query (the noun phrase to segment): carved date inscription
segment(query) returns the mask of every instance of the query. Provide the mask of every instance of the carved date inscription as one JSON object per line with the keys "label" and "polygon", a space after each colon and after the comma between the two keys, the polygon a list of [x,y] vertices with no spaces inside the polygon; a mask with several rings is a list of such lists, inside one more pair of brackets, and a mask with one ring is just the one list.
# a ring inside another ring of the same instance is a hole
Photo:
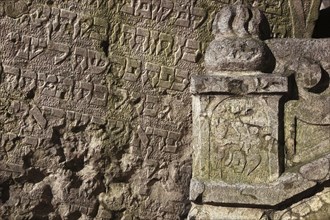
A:
{"label": "carved date inscription", "polygon": [[273,125],[277,124],[273,117],[276,115],[276,106],[269,105],[268,103],[275,102],[272,97],[246,97],[236,98],[222,97],[211,100],[207,108],[210,130],[209,167],[209,179],[214,180],[221,180],[230,183],[246,182],[247,183],[262,183],[270,181],[278,176],[277,153],[277,135]]}
{"label": "carved date inscription", "polygon": [[[161,0],[75,0],[63,1],[31,0],[0,1],[0,141],[0,219],[102,219],[173,219],[184,218],[188,209],[188,188],[191,172],[190,125],[191,98],[188,89],[191,75],[203,73],[203,54],[208,43],[213,38],[211,31],[215,13],[224,5],[233,3],[232,0],[211,1]],[[254,100],[244,103],[238,115],[227,108],[232,103],[229,99],[226,105],[215,108],[212,123],[214,136],[223,135],[226,142],[212,146],[213,161],[221,161],[211,165],[222,170],[221,178],[235,182],[230,176],[230,172],[239,172],[250,181],[260,173],[269,171],[264,168],[269,149],[257,150],[260,141],[274,141],[272,137],[268,140],[268,125],[260,125],[256,122],[263,112],[248,111],[251,102],[262,105]],[[265,11],[272,24],[274,36],[289,36],[288,10],[286,1],[250,1]],[[234,142],[228,136],[239,134],[243,144]],[[254,115],[254,120],[246,122],[242,112]],[[216,113],[226,111],[220,122],[216,120]],[[250,142],[245,138],[249,134],[260,137]],[[1,195],[11,195],[7,199]]]}

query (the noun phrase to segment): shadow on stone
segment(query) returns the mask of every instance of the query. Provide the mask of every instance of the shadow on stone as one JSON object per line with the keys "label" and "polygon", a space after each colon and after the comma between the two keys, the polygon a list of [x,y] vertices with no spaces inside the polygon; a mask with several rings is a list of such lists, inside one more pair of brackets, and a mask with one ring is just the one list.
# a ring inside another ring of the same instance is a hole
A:
{"label": "shadow on stone", "polygon": [[319,17],[316,23],[312,37],[315,38],[329,38],[330,36],[330,22],[329,24],[330,18],[330,7],[320,11]]}

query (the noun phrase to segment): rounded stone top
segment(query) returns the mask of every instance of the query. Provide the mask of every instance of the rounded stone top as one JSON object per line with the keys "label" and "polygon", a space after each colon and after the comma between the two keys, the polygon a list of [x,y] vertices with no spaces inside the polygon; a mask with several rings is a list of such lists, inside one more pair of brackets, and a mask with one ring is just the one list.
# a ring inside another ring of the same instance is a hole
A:
{"label": "rounded stone top", "polygon": [[265,16],[256,8],[242,3],[238,0],[235,4],[222,8],[215,18],[213,25],[213,33],[216,39],[212,41],[206,51],[205,58],[205,65],[208,74],[221,74],[222,71],[236,71],[236,74],[241,71],[256,71],[270,73],[275,69],[275,59],[269,48],[262,40],[266,39],[270,37],[270,30],[268,22]]}
{"label": "rounded stone top", "polygon": [[212,27],[213,33],[217,38],[222,37],[252,37],[257,38],[263,40],[270,38],[270,33],[271,33],[269,24],[266,18],[262,12],[258,9],[246,4],[241,3],[241,1],[237,1],[234,5],[230,5],[221,9],[219,13],[217,14]]}

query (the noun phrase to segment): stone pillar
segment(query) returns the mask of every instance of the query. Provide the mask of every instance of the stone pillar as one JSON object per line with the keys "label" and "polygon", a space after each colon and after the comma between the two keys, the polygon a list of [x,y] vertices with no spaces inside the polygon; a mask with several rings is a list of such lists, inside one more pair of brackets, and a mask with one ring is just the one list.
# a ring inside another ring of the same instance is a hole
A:
{"label": "stone pillar", "polygon": [[[205,57],[206,74],[192,77],[191,85],[193,112],[193,175],[190,188],[190,199],[194,202],[190,214],[190,219],[209,219],[252,218],[248,215],[242,215],[241,210],[234,209],[227,213],[222,206],[229,206],[268,205],[272,205],[272,198],[267,197],[267,187],[255,194],[259,184],[268,184],[278,179],[282,171],[283,165],[279,143],[279,101],[283,94],[287,92],[287,78],[271,74],[275,64],[274,57],[265,43],[261,39],[269,38],[269,27],[266,19],[260,11],[246,5],[236,4],[222,9],[217,16],[213,25],[214,41],[209,44]],[[262,190],[265,194],[260,194]]]}

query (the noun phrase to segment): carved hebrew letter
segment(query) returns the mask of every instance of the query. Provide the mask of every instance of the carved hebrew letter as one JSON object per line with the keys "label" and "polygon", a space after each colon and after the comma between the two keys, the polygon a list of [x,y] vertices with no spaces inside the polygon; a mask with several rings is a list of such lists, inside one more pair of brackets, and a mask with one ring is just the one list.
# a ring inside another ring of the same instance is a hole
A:
{"label": "carved hebrew letter", "polygon": [[158,48],[157,42],[159,38],[159,32],[157,31],[151,31],[150,34],[151,32],[150,42],[151,40],[150,44],[150,48],[149,53],[150,55],[154,53],[156,49],[156,45]]}
{"label": "carved hebrew letter", "polygon": [[118,93],[122,96],[117,99],[119,99],[115,104],[115,109],[117,109],[123,105],[125,104],[125,103],[128,99],[128,91],[125,89],[119,88],[121,89],[117,89],[117,94],[115,95],[119,96],[117,95]]}
{"label": "carved hebrew letter", "polygon": [[26,60],[29,60],[30,47],[31,37],[23,35],[21,41],[21,46],[16,55],[18,57],[22,58]]}
{"label": "carved hebrew letter", "polygon": [[116,74],[117,76],[121,78],[125,72],[126,62],[126,61],[125,57],[123,57],[115,55],[110,55],[109,62],[110,60],[111,69],[112,73]]}
{"label": "carved hebrew letter", "polygon": [[50,41],[53,30],[54,31],[59,31],[59,30],[63,31],[63,27],[61,27],[60,10],[59,8],[53,8],[55,7],[51,8],[51,19],[52,17],[54,18],[52,22],[50,21],[46,26],[48,31],[47,33],[48,37],[48,41],[49,39]]}
{"label": "carved hebrew letter", "polygon": [[109,64],[109,61],[104,55],[97,51],[92,50],[88,50],[88,67],[89,67],[92,74],[100,74],[104,72],[107,68]]}
{"label": "carved hebrew letter", "polygon": [[77,14],[71,11],[63,9],[60,9],[59,17],[61,18],[59,19],[60,25],[60,29],[62,34],[71,34],[73,39],[74,39],[74,35],[77,34],[74,32],[72,36],[72,33],[67,30],[70,29],[74,28],[74,22],[77,16]]}
{"label": "carved hebrew letter", "polygon": [[73,79],[69,77],[66,77],[63,81],[62,96],[61,94],[60,98],[68,100],[68,101],[73,99],[74,95],[74,87],[75,83]]}
{"label": "carved hebrew letter", "polygon": [[197,7],[193,7],[192,9],[192,13],[191,14],[193,17],[193,28],[195,29],[199,27],[206,19],[207,18],[207,14],[204,8]]}
{"label": "carved hebrew letter", "polygon": [[172,36],[164,33],[160,33],[159,38],[156,49],[156,54],[158,55],[163,51],[164,51],[166,56],[169,56],[172,52],[173,43],[173,39]]}
{"label": "carved hebrew letter", "polygon": [[34,117],[37,122],[41,127],[41,128],[45,128],[47,123],[46,119],[44,117],[38,107],[34,106],[30,111],[30,114]]}
{"label": "carved hebrew letter", "polygon": [[79,82],[78,87],[77,86],[78,91],[76,95],[76,100],[79,101],[81,100],[82,101],[89,104],[91,102],[93,89],[93,84],[89,82],[81,82],[83,81]]}
{"label": "carved hebrew letter", "polygon": [[93,25],[92,28],[93,30],[91,32],[90,37],[94,39],[101,40],[105,40],[107,36],[108,30],[108,24],[107,20],[96,17],[94,17]]}
{"label": "carved hebrew letter", "polygon": [[155,88],[159,80],[159,76],[161,67],[157,64],[152,63],[148,62],[147,61],[145,68],[148,75],[148,78],[151,79],[151,85]]}
{"label": "carved hebrew letter", "polygon": [[134,9],[135,1],[137,0],[128,0],[129,2],[130,3],[126,3],[121,9],[122,12],[133,15],[134,13]]}
{"label": "carved hebrew letter", "polygon": [[127,62],[124,75],[123,77],[124,79],[129,81],[136,82],[139,77],[140,77],[141,73],[141,62],[140,60],[130,59],[132,58],[127,58]]}
{"label": "carved hebrew letter", "polygon": [[5,74],[5,81],[8,83],[7,90],[10,91],[13,89],[16,89],[18,85],[20,76],[20,69],[16,67],[13,66],[3,65],[3,71]]}
{"label": "carved hebrew letter", "polygon": [[159,87],[166,88],[166,89],[170,88],[174,80],[174,68],[173,68],[162,66],[158,84]]}
{"label": "carved hebrew letter", "polygon": [[187,70],[177,69],[176,68],[175,74],[175,78],[172,86],[171,89],[178,91],[183,91],[187,86],[189,82],[188,78],[189,72]]}
{"label": "carved hebrew letter", "polygon": [[[81,19],[77,19],[77,21],[79,20],[79,23],[76,24],[81,26],[79,27],[78,25],[77,28],[78,28],[76,32],[78,32],[78,29],[80,29],[80,36],[85,36],[90,37],[90,33],[93,26],[93,18],[88,17],[84,16]],[[74,34],[76,35],[79,33]]]}
{"label": "carved hebrew letter", "polygon": [[37,56],[42,53],[47,46],[47,44],[46,39],[40,39],[33,37],[31,39],[31,49],[29,57],[30,61],[31,60]]}
{"label": "carved hebrew letter", "polygon": [[164,149],[163,148],[166,144],[166,138],[168,133],[169,132],[163,129],[158,128],[154,128],[153,131],[153,136],[159,137],[161,140],[159,142],[159,146],[158,144],[159,150],[160,150]]}
{"label": "carved hebrew letter", "polygon": [[137,7],[136,5],[135,15],[140,16],[151,19],[151,0],[138,0]]}
{"label": "carved hebrew letter", "polygon": [[70,47],[67,45],[63,43],[61,43],[49,42],[49,50],[52,50],[57,51],[62,53],[62,55],[58,57],[56,55],[54,59],[55,60],[55,64],[58,64],[62,62],[69,56],[70,52]]}
{"label": "carved hebrew letter", "polygon": [[125,24],[123,24],[122,27],[122,32],[121,36],[119,40],[121,45],[125,45],[125,44],[128,40],[129,47],[132,49],[135,45],[135,28],[132,27]]}
{"label": "carved hebrew letter", "polygon": [[36,88],[37,80],[37,75],[34,71],[28,70],[26,70],[21,72],[21,77],[20,81],[24,81],[21,86],[24,92],[24,93],[28,94],[31,91]]}
{"label": "carved hebrew letter", "polygon": [[153,0],[152,3],[153,7],[152,12],[152,19],[157,21],[157,22],[165,20],[170,14],[173,10],[174,5],[172,1],[170,0]]}
{"label": "carved hebrew letter", "polygon": [[142,48],[145,53],[148,50],[149,46],[149,33],[148,29],[141,28],[137,28],[136,36],[138,37],[141,36],[139,37],[144,38],[142,45]]}
{"label": "carved hebrew letter", "polygon": [[157,96],[153,96],[147,95],[146,97],[145,106],[143,112],[143,114],[147,116],[154,117],[157,115],[157,105],[159,101],[158,102],[158,98]]}
{"label": "carved hebrew letter", "polygon": [[182,58],[183,54],[183,47],[185,46],[186,40],[184,37],[176,36],[175,41],[176,49],[175,47],[174,58],[174,64],[177,65],[178,61]]}
{"label": "carved hebrew letter", "polygon": [[75,55],[74,61],[74,63],[73,66],[75,70],[79,64],[80,70],[80,72],[84,72],[88,67],[88,56],[87,49],[85,48],[80,47],[76,47],[74,51],[74,57]]}
{"label": "carved hebrew letter", "polygon": [[188,5],[183,5],[178,7],[177,12],[176,18],[175,25],[179,26],[188,27],[190,26],[190,9]]}
{"label": "carved hebrew letter", "polygon": [[94,84],[93,96],[92,97],[91,104],[93,104],[99,106],[106,106],[108,97],[108,91],[106,86],[97,84]]}
{"label": "carved hebrew letter", "polygon": [[200,54],[200,42],[192,39],[188,39],[186,42],[185,47],[186,49],[183,55],[182,59],[191,62],[197,62],[199,54]]}
{"label": "carved hebrew letter", "polygon": [[39,27],[43,25],[43,23],[47,22],[50,18],[51,14],[51,8],[49,6],[45,5],[42,7],[41,7],[38,9],[32,14],[31,15],[32,26],[35,27]]}
{"label": "carved hebrew letter", "polygon": [[41,91],[41,94],[46,95],[51,97],[55,97],[57,93],[58,83],[58,79],[56,75],[48,75],[46,79],[45,80],[45,85],[44,83],[43,87]]}
{"label": "carved hebrew letter", "polygon": [[178,145],[177,147],[177,142],[179,139],[181,135],[177,132],[169,131],[168,134],[166,141],[166,145],[164,150],[167,152],[174,153],[176,152]]}

